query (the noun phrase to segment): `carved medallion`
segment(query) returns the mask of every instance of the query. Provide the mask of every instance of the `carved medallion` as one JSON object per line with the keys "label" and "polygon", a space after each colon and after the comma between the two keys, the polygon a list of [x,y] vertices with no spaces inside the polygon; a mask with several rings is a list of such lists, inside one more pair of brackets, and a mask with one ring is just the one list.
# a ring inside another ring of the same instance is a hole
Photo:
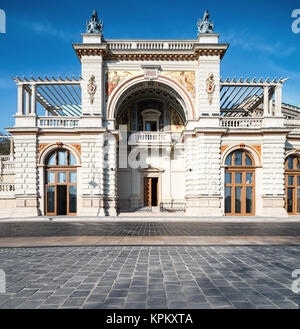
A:
{"label": "carved medallion", "polygon": [[97,89],[97,85],[95,83],[95,77],[96,76],[92,75],[89,80],[89,82],[87,88],[88,93],[90,97],[90,104],[93,104],[94,102],[94,97]]}
{"label": "carved medallion", "polygon": [[213,73],[209,73],[208,77],[206,81],[206,91],[208,95],[208,102],[210,106],[212,103],[213,98],[213,94],[215,90],[215,86],[214,77]]}

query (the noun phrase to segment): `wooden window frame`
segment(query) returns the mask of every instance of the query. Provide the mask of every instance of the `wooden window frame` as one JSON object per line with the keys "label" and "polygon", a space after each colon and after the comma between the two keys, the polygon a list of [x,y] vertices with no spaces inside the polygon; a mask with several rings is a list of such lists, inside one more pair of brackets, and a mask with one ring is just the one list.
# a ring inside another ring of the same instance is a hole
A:
{"label": "wooden window frame", "polygon": [[[300,177],[300,167],[298,170],[297,166],[297,162],[300,161],[299,157],[296,155],[291,155],[286,158],[285,165],[285,208],[289,215],[299,215],[300,213],[300,212],[297,212],[297,190],[300,189],[300,183],[298,186],[298,177]],[[288,212],[288,188],[292,188],[293,190],[293,203],[292,208],[293,208],[292,212]],[[288,164],[289,160],[292,156],[293,160],[293,164],[292,169],[288,168]],[[289,175],[293,177],[293,184],[291,185],[288,184],[288,179]]]}
{"label": "wooden window frame", "polygon": [[[247,150],[238,150],[234,151],[227,156],[232,155],[232,161],[231,165],[227,165],[225,169],[224,186],[225,186],[224,193],[224,200],[225,198],[225,191],[226,187],[231,187],[231,212],[229,213],[226,212],[226,199],[224,205],[224,210],[225,216],[254,216],[255,214],[256,177],[255,172],[254,160],[252,156]],[[241,187],[242,190],[241,195],[241,213],[235,213],[235,193],[236,187]],[[247,214],[246,209],[246,195],[247,187],[252,187],[252,212]],[[234,165],[235,163],[235,155],[238,151],[242,152],[242,165],[238,166]],[[242,182],[237,184],[235,178],[237,173],[242,173]],[[252,166],[246,166],[246,155],[248,155],[252,162]],[[246,178],[248,174],[252,174],[252,183],[248,184]],[[226,183],[226,174],[231,174],[231,183]]]}
{"label": "wooden window frame", "polygon": [[[70,153],[74,156],[69,150],[63,149],[57,149],[50,154],[47,158],[45,170],[45,212],[46,216],[57,216],[57,186],[67,186],[66,206],[67,212],[66,216],[76,216],[77,212],[69,212],[70,207],[70,203],[69,192],[70,186],[76,186],[77,189],[78,175],[76,178],[76,183],[71,183],[69,179],[70,173],[77,173],[77,165],[70,165]],[[48,212],[47,206],[48,196],[48,186],[55,186],[54,193],[55,197],[54,204],[54,212]],[[58,165],[58,153],[61,151],[67,152],[67,165]],[[66,174],[66,183],[58,183],[58,173],[63,173],[64,171]],[[55,173],[55,178],[54,183],[48,183],[48,173]],[[55,165],[48,165],[49,158],[55,153]],[[76,211],[78,204],[78,200],[76,200]]]}

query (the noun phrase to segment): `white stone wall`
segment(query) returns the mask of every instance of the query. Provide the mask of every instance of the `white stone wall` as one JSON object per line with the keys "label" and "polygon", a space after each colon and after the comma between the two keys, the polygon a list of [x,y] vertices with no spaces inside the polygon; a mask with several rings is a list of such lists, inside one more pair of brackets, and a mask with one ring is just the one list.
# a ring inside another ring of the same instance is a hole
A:
{"label": "white stone wall", "polygon": [[269,134],[264,136],[263,141],[263,148],[262,152],[263,162],[262,188],[262,190],[264,195],[270,194],[275,195],[284,195],[284,170],[285,148],[285,139],[286,139],[284,135],[277,135]]}
{"label": "white stone wall", "polygon": [[[220,111],[220,60],[218,56],[200,56],[198,62],[198,72],[197,77],[198,81],[197,90],[197,98],[196,102],[197,106],[197,113],[196,118],[199,118],[199,116],[207,113],[210,115],[214,113],[219,115]],[[211,72],[214,76],[215,89],[213,95],[212,104],[210,105],[208,101],[208,95],[206,91],[206,80]]]}

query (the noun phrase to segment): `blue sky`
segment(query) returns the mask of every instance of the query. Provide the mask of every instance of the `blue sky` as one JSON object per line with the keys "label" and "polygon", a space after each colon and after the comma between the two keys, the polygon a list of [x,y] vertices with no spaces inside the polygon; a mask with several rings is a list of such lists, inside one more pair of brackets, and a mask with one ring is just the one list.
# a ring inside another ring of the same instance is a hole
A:
{"label": "blue sky", "polygon": [[85,31],[85,22],[91,15],[93,9],[97,9],[104,22],[104,38],[196,39],[197,35],[196,23],[198,18],[203,16],[204,9],[208,9],[215,24],[215,31],[221,34],[221,42],[230,43],[230,47],[221,64],[221,73],[223,77],[248,77],[289,77],[283,92],[283,101],[295,105],[300,104],[300,34],[293,34],[291,27],[293,21],[291,14],[293,10],[300,7],[300,0],[253,0],[249,1],[225,0],[204,1],[196,0],[159,0],[145,1],[139,0],[115,1],[41,0],[0,0],[0,9],[5,9],[7,20],[7,34],[0,34],[0,130],[14,125],[13,117],[17,109],[17,92],[14,82],[9,78],[13,76],[48,75],[80,75],[80,63],[72,48],[72,44],[81,42],[81,33]]}

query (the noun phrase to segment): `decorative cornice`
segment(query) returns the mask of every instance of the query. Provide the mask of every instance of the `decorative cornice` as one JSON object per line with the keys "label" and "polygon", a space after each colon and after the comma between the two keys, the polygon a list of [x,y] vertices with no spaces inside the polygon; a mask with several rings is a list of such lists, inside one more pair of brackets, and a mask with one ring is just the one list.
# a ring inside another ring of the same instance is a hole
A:
{"label": "decorative cornice", "polygon": [[109,49],[109,44],[73,44],[73,47],[77,55],[80,59],[84,56],[102,56],[106,60],[131,61],[197,61],[200,56],[218,56],[222,59],[228,48],[228,44],[195,44],[189,49],[163,49],[159,48],[147,49],[134,49],[130,48],[126,49]]}

